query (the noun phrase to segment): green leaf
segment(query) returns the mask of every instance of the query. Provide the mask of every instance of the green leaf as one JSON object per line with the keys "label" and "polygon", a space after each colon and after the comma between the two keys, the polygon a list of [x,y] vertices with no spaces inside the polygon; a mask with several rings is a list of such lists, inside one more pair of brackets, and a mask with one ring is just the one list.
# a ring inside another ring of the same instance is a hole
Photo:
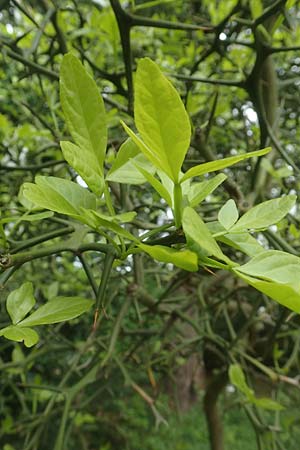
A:
{"label": "green leaf", "polygon": [[223,206],[220,210],[218,214],[218,220],[223,227],[227,230],[229,230],[234,224],[238,219],[239,216],[237,208],[235,203],[234,200],[230,199]]}
{"label": "green leaf", "polygon": [[105,156],[107,141],[107,134],[106,117],[104,103],[97,86],[95,82],[85,69],[77,58],[71,54],[66,54],[63,58],[61,66],[60,77],[60,95],[61,103],[69,131],[75,142],[81,149],[94,155],[97,162],[97,171],[103,172],[103,163]]}
{"label": "green leaf", "polygon": [[154,174],[155,170],[154,166],[152,165],[140,151],[138,147],[131,138],[128,138],[121,146],[118,152],[115,160],[111,168],[108,172],[106,176],[106,180],[116,182],[130,184],[141,184],[147,181],[140,171],[136,168],[135,163],[136,163],[149,173]]}
{"label": "green leaf", "polygon": [[249,256],[254,256],[260,253],[265,251],[264,247],[252,236],[247,231],[242,233],[229,233],[222,236],[217,237],[217,241],[218,240],[236,249],[241,251]]}
{"label": "green leaf", "polygon": [[113,220],[118,222],[121,223],[125,223],[132,222],[132,220],[136,217],[137,213],[135,211],[131,211],[129,212],[123,213],[115,215],[116,216],[111,216]]}
{"label": "green leaf", "polygon": [[190,205],[192,208],[196,206],[200,203],[211,193],[228,177],[222,173],[217,175],[211,179],[201,182],[192,184],[190,189],[188,193],[188,198]]}
{"label": "green leaf", "polygon": [[96,157],[93,153],[89,152],[85,152],[83,149],[72,143],[68,141],[61,141],[60,144],[62,151],[64,157],[68,164],[73,167],[86,183],[92,192],[93,191],[96,195],[101,196],[104,189],[104,178]]}
{"label": "green leaf", "polygon": [[133,131],[121,120],[121,123],[124,129],[129,136],[136,145],[149,161],[157,168],[165,171],[165,170],[162,166],[161,160],[158,157]]}
{"label": "green leaf", "polygon": [[202,252],[203,256],[213,256],[227,263],[231,263],[230,261],[223,253],[207,227],[195,210],[189,207],[186,207],[183,212],[182,225],[184,232],[189,243],[193,243],[197,244],[200,248],[200,255]]}
{"label": "green leaf", "polygon": [[28,317],[18,324],[23,327],[57,323],[75,318],[82,314],[90,309],[94,302],[80,297],[57,297],[50,300],[44,305],[39,308]]}
{"label": "green leaf", "polygon": [[153,258],[161,262],[170,263],[174,264],[176,266],[188,271],[194,272],[198,270],[198,259],[197,254],[189,250],[175,250],[175,249],[159,245],[152,246],[144,244],[139,244],[139,247]]}
{"label": "green leaf", "polygon": [[239,364],[232,364],[229,368],[229,374],[230,382],[237,387],[239,391],[240,391],[246,396],[248,401],[253,404],[261,408],[272,410],[281,410],[285,408],[277,402],[271,399],[267,398],[257,398],[254,393],[253,389],[250,389],[246,381],[245,376]]}
{"label": "green leaf", "polygon": [[229,378],[231,383],[238,388],[241,392],[245,394],[248,399],[252,399],[254,396],[254,390],[250,389],[246,381],[244,373],[239,364],[231,364],[229,368]]}
{"label": "green leaf", "polygon": [[155,156],[159,163],[156,167],[166,172],[175,183],[178,182],[178,178],[180,170],[190,143],[191,133],[191,128],[189,118],[180,97],[178,93],[171,83],[162,73],[157,65],[147,57],[139,60],[136,74],[134,111],[136,127],[143,141]]}
{"label": "green leaf", "polygon": [[21,286],[10,293],[7,298],[6,305],[7,310],[10,317],[14,325],[21,321],[32,308],[35,304],[35,299],[33,295],[33,286],[31,282],[24,282]]}
{"label": "green leaf", "polygon": [[275,199],[269,200],[260,204],[255,206],[245,213],[231,229],[230,232],[243,231],[249,229],[263,229],[275,224],[281,220],[290,210],[295,203],[297,196],[295,195],[290,195]]}
{"label": "green leaf", "polygon": [[220,170],[233,165],[239,162],[252,157],[256,157],[264,155],[271,151],[271,147],[267,147],[267,148],[260,150],[247,153],[222,159],[209,162],[198,165],[188,170],[180,180],[181,183],[186,180],[193,177]]}
{"label": "green leaf", "polygon": [[172,206],[172,199],[168,191],[158,179],[156,178],[150,173],[138,164],[135,162],[134,164],[135,166],[149,183],[167,203],[171,208]]}
{"label": "green leaf", "polygon": [[27,347],[31,347],[37,343],[39,339],[39,337],[37,333],[34,329],[25,327],[22,327],[18,325],[13,325],[0,330],[0,336],[3,336],[8,339],[11,340],[15,341],[20,342],[24,341],[25,346]]}
{"label": "green leaf", "polygon": [[254,257],[247,263],[233,269],[237,276],[243,279],[249,284],[279,303],[300,314],[300,258],[294,255],[279,251],[274,250],[270,250],[261,253]]}
{"label": "green leaf", "polygon": [[[139,240],[132,234],[116,222],[117,221],[116,216],[106,216],[94,210],[81,209],[80,214],[71,216],[79,220],[93,228],[97,230],[102,227],[106,229],[106,230],[110,230],[116,233],[117,235],[122,236],[132,241],[139,242]],[[128,218],[133,218],[133,211],[128,213],[124,213],[125,218],[124,222],[128,221]]]}
{"label": "green leaf", "polygon": [[0,219],[0,223],[5,223],[25,221],[31,222],[45,219],[53,216],[53,212],[49,211],[44,211],[44,212],[32,214],[25,213],[24,215],[20,216],[15,216],[7,217]]}
{"label": "green leaf", "polygon": [[274,281],[281,283],[288,283],[294,286],[296,290],[300,290],[300,257],[277,250],[268,250],[254,257],[248,262],[238,268],[239,271],[251,276],[263,279],[263,280]]}
{"label": "green leaf", "polygon": [[278,411],[285,409],[283,406],[276,401],[273,400],[269,398],[262,397],[260,398],[254,398],[252,402],[258,407],[269,410]]}
{"label": "green leaf", "polygon": [[263,13],[263,9],[262,0],[251,0],[251,2],[249,2],[249,5],[251,13],[252,18],[254,19],[258,17]]}
{"label": "green leaf", "polygon": [[37,176],[35,180],[36,184],[30,183],[24,183],[23,193],[26,198],[35,204],[43,208],[49,209],[56,212],[69,215],[77,214],[80,210],[80,208],[86,208],[91,209],[96,208],[96,197],[86,189],[71,181],[55,177]]}

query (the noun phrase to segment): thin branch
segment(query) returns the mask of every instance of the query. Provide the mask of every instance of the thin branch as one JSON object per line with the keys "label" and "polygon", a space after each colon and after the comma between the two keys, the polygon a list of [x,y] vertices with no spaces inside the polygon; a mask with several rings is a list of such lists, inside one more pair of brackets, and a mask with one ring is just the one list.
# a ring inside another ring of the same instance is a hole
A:
{"label": "thin branch", "polygon": [[262,16],[257,17],[252,23],[253,26],[256,27],[260,24],[263,24],[268,18],[272,16],[277,12],[284,6],[287,1],[288,0],[277,0],[276,2],[269,7],[265,9],[265,11],[260,15]]}
{"label": "thin branch", "polygon": [[194,82],[200,82],[215,85],[228,86],[241,88],[245,89],[245,81],[241,80],[240,81],[226,80],[218,80],[206,78],[198,77],[194,77],[183,75],[174,75],[172,74],[171,76],[177,79],[185,81]]}
{"label": "thin branch", "polygon": [[59,79],[59,75],[55,72],[44,67],[34,62],[27,59],[20,54],[15,52],[10,49],[6,49],[5,54],[9,57],[17,61],[21,62],[24,66],[28,67],[34,71],[34,72],[42,74],[53,80],[57,80]]}
{"label": "thin branch", "polygon": [[6,172],[10,171],[37,171],[46,168],[53,167],[57,165],[66,164],[66,160],[59,160],[55,161],[47,161],[47,162],[35,165],[17,166],[6,166],[0,165],[0,171],[2,171],[2,170]]}
{"label": "thin branch", "polygon": [[67,251],[77,254],[78,252],[82,253],[88,251],[94,251],[103,253],[107,253],[115,251],[113,246],[108,244],[94,243],[80,244],[77,249],[71,244],[67,242],[62,242],[57,244],[26,252],[9,255],[10,254],[0,254],[0,268],[5,270],[11,267],[15,266],[19,266],[27,262],[40,258],[50,256],[54,254],[58,254]]}
{"label": "thin branch", "polygon": [[292,46],[288,47],[270,47],[269,50],[271,54],[276,53],[283,52],[294,51],[298,51],[300,50],[300,46]]}

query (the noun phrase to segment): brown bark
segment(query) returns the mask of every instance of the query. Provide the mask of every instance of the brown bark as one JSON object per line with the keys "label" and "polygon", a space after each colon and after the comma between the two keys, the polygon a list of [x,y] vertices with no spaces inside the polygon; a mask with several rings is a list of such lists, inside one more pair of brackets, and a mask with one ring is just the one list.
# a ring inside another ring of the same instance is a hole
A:
{"label": "brown bark", "polygon": [[204,398],[204,410],[206,417],[208,428],[210,440],[211,450],[224,450],[223,425],[222,419],[219,412],[218,407],[218,399],[223,390],[226,385],[228,377],[227,376],[227,371],[214,376],[208,386]]}

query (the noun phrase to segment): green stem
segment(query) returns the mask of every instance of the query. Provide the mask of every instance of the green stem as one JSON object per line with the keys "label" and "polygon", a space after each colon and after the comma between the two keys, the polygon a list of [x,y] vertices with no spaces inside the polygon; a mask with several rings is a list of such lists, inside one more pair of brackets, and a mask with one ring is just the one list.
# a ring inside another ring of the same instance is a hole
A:
{"label": "green stem", "polygon": [[109,278],[113,264],[115,257],[115,253],[113,252],[108,252],[105,257],[103,270],[101,279],[97,296],[96,303],[96,315],[99,310],[100,306],[104,309],[105,307],[104,300],[106,288]]}
{"label": "green stem", "polygon": [[115,215],[115,211],[112,202],[109,190],[109,187],[107,182],[105,182],[104,190],[104,194],[106,205],[111,216],[113,216]]}
{"label": "green stem", "polygon": [[58,237],[74,232],[74,227],[72,226],[66,226],[68,227],[61,228],[35,237],[22,242],[21,244],[12,249],[11,254],[14,254],[23,250],[27,248],[30,248],[36,245],[55,238]]}
{"label": "green stem", "polygon": [[59,75],[55,72],[44,67],[24,57],[20,54],[13,51],[9,49],[6,49],[5,52],[9,57],[20,62],[24,65],[32,69],[36,73],[44,75],[53,80],[57,80],[59,79]]}
{"label": "green stem", "polygon": [[65,431],[69,414],[71,406],[72,400],[72,396],[67,396],[65,402],[62,418],[60,424],[59,432],[57,438],[55,445],[55,449],[53,450],[63,450]]}
{"label": "green stem", "polygon": [[68,242],[62,242],[51,246],[47,246],[37,249],[26,252],[9,255],[0,255],[0,268],[5,270],[9,268],[14,266],[18,266],[35,259],[50,256],[54,254],[58,254],[65,251],[69,251],[75,254],[82,253],[88,251],[94,251],[104,253],[110,253],[115,251],[114,246],[107,244],[95,243],[91,243],[81,244],[76,248]]}
{"label": "green stem", "polygon": [[123,304],[117,317],[114,326],[111,336],[109,346],[106,354],[101,364],[101,368],[102,366],[103,368],[113,355],[119,334],[120,334],[121,328],[122,323],[131,304],[132,298],[133,297],[129,295],[126,300]]}
{"label": "green stem", "polygon": [[182,220],[182,193],[181,186],[179,183],[175,183],[177,184],[174,184],[174,213],[175,225],[177,229],[181,228]]}

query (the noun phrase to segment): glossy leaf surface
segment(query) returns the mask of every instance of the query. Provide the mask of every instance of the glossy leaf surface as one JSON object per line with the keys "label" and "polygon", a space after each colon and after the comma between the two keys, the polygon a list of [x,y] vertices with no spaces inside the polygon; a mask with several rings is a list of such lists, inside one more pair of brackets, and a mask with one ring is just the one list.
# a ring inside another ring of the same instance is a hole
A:
{"label": "glossy leaf surface", "polygon": [[96,157],[94,153],[90,152],[86,152],[81,148],[74,144],[68,141],[61,141],[60,144],[62,151],[64,157],[70,166],[74,168],[77,173],[81,176],[88,186],[96,195],[101,196],[104,186],[104,181],[102,173]]}
{"label": "glossy leaf surface", "polygon": [[296,256],[280,251],[270,250],[261,253],[253,258],[247,263],[234,269],[234,272],[248,283],[271,298],[298,313],[300,312],[300,258]]}
{"label": "glossy leaf surface", "polygon": [[94,302],[80,297],[57,297],[50,300],[44,305],[39,308],[28,317],[18,324],[23,327],[31,326],[35,326],[54,323],[58,323],[63,321],[70,320],[82,314],[90,309]]}
{"label": "glossy leaf surface", "polygon": [[164,185],[153,175],[146,170],[141,166],[139,164],[135,163],[136,168],[137,168],[144,177],[166,202],[169,206],[172,206],[172,199],[169,192],[168,191]]}
{"label": "glossy leaf surface", "polygon": [[235,203],[234,200],[230,199],[223,206],[220,210],[218,214],[218,219],[221,225],[227,230],[229,230],[235,223],[238,219],[239,216],[237,208]]}
{"label": "glossy leaf surface", "polygon": [[182,182],[190,178],[197,176],[204,175],[204,174],[224,169],[224,168],[229,167],[239,162],[252,157],[256,157],[264,155],[268,153],[272,149],[269,147],[264,149],[243,154],[209,162],[198,165],[188,170],[181,179],[180,182]]}
{"label": "glossy leaf surface", "polygon": [[191,207],[195,207],[200,203],[220,185],[227,177],[225,174],[219,174],[212,178],[213,179],[206,180],[202,182],[192,184],[190,189],[188,193],[188,199]]}
{"label": "glossy leaf surface", "polygon": [[275,199],[269,200],[265,202],[259,204],[255,206],[245,213],[231,229],[230,232],[242,231],[248,229],[261,229],[266,228],[273,224],[275,224],[281,220],[290,210],[295,203],[297,198],[296,195],[290,195]]}
{"label": "glossy leaf surface", "polygon": [[216,239],[236,249],[241,251],[249,256],[255,256],[260,253],[265,252],[264,248],[251,234],[247,232],[241,233],[228,233],[221,236]]}
{"label": "glossy leaf surface", "polygon": [[24,327],[17,325],[13,325],[0,330],[0,336],[3,336],[8,339],[11,340],[15,341],[20,342],[24,341],[25,346],[27,347],[31,347],[37,343],[39,339],[39,337],[37,333],[34,329],[28,327]]}
{"label": "glossy leaf surface", "polygon": [[167,263],[171,263],[178,267],[188,271],[194,272],[198,270],[198,259],[196,253],[189,250],[178,250],[160,245],[156,245],[152,246],[144,244],[139,244],[139,247],[143,250],[153,258],[161,262]]}
{"label": "glossy leaf surface", "polygon": [[129,138],[123,143],[119,149],[115,160],[111,168],[108,172],[106,176],[106,181],[112,181],[121,183],[132,184],[141,184],[147,181],[140,171],[139,171],[135,165],[136,163],[149,173],[153,174],[155,171],[154,167],[146,158],[140,151],[138,146],[135,144],[131,138]]}
{"label": "glossy leaf surface", "polygon": [[136,74],[134,111],[136,126],[141,137],[144,142],[154,155],[159,162],[159,168],[167,173],[174,182],[177,182],[181,167],[190,143],[191,133],[190,121],[179,94],[170,82],[162,73],[157,65],[148,58],[144,58],[139,61]]}
{"label": "glossy leaf surface", "polygon": [[209,230],[196,211],[189,207],[186,207],[183,212],[182,226],[185,234],[189,243],[191,242],[197,244],[203,252],[203,256],[214,256],[222,261],[229,262],[228,258],[224,254],[211,234]]}
{"label": "glossy leaf surface", "polygon": [[25,282],[17,289],[13,291],[8,295],[6,303],[6,307],[13,324],[16,324],[21,321],[32,308],[35,304],[35,299],[33,295],[33,286],[31,282]]}
{"label": "glossy leaf surface", "polygon": [[107,140],[107,132],[106,117],[103,99],[95,82],[76,57],[71,54],[66,54],[63,58],[60,73],[60,98],[66,121],[69,130],[75,142],[84,152],[88,152],[94,155],[98,165],[97,169],[103,170],[102,168],[106,150]]}
{"label": "glossy leaf surface", "polygon": [[80,208],[96,208],[96,197],[86,189],[71,181],[55,177],[36,176],[35,183],[25,183],[23,190],[24,196],[35,204],[43,208],[51,210],[60,213],[70,215],[78,213]]}
{"label": "glossy leaf surface", "polygon": [[263,397],[260,398],[256,397],[254,392],[248,385],[244,373],[241,368],[238,364],[232,364],[229,368],[229,374],[230,382],[235,386],[244,394],[249,402],[256,405],[258,407],[265,409],[278,411],[284,409],[282,405],[275,401],[271,399]]}

